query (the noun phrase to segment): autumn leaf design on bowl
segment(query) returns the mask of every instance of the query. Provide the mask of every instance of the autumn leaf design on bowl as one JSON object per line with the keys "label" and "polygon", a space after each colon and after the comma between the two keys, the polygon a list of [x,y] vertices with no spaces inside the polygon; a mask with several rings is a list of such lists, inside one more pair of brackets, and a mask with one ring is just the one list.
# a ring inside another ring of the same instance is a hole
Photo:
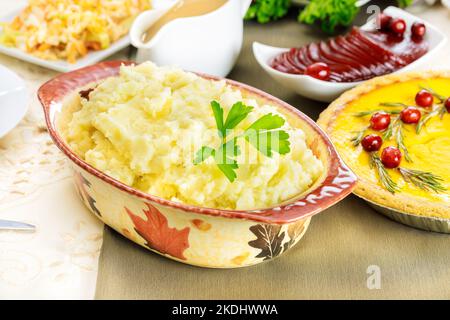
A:
{"label": "autumn leaf design on bowl", "polygon": [[[297,239],[300,239],[303,234],[307,229],[309,221],[307,222],[302,220],[289,226],[286,231],[283,230],[282,225],[263,225],[261,224],[250,227],[250,231],[258,238],[249,242],[250,246],[261,250],[259,254],[255,257],[265,260],[269,260],[277,256],[286,251],[295,244]],[[285,241],[286,233],[288,236],[289,241]]]}
{"label": "autumn leaf design on bowl", "polygon": [[171,256],[182,260],[186,260],[186,258],[183,254],[185,250],[189,247],[189,236],[190,228],[186,227],[180,230],[168,227],[168,222],[165,216],[153,206],[147,203],[148,210],[142,210],[148,220],[145,220],[131,212],[128,208],[124,208],[133,222],[135,227],[135,231],[144,239],[148,242],[144,244],[151,249],[159,252],[163,254],[167,254]]}

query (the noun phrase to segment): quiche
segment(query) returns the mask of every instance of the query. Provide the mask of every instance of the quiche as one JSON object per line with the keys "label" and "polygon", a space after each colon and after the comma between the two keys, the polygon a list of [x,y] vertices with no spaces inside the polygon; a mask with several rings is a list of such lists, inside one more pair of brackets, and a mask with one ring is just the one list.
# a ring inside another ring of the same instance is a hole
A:
{"label": "quiche", "polygon": [[327,133],[345,162],[359,178],[357,186],[353,193],[378,207],[390,209],[398,214],[412,215],[421,218],[434,218],[440,220],[450,219],[450,98],[450,71],[427,71],[429,72],[394,74],[372,79],[345,93],[332,103],[320,116],[318,123]]}

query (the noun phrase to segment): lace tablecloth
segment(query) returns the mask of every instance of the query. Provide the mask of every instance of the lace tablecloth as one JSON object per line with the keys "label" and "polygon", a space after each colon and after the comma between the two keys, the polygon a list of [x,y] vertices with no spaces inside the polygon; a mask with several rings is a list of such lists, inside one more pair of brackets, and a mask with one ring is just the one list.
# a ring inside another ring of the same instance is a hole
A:
{"label": "lace tablecloth", "polygon": [[[29,110],[23,121],[11,132],[0,140],[0,219],[9,219],[28,222],[37,226],[37,232],[31,233],[0,231],[0,299],[28,298],[53,299],[91,299],[94,294],[97,272],[98,257],[102,241],[102,225],[78,200],[70,178],[71,173],[68,163],[53,143],[47,133],[40,105],[36,96],[36,91],[42,83],[53,77],[57,73],[0,54],[0,63],[14,71],[26,81],[29,93]],[[0,0],[0,12],[4,13],[23,4],[23,1]]]}

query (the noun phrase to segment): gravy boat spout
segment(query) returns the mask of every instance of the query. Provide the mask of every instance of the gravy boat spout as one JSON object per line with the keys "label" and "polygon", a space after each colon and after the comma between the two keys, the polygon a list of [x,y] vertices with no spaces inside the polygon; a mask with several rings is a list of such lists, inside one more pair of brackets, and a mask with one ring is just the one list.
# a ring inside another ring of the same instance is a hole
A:
{"label": "gravy boat spout", "polygon": [[141,13],[134,21],[129,33],[131,42],[132,45],[139,49],[144,48],[148,49],[154,46],[156,42],[158,34],[155,35],[150,41],[146,42],[143,41],[143,34],[156,22],[166,13],[174,6],[177,4],[178,0],[154,1],[153,3],[154,9],[148,10]]}

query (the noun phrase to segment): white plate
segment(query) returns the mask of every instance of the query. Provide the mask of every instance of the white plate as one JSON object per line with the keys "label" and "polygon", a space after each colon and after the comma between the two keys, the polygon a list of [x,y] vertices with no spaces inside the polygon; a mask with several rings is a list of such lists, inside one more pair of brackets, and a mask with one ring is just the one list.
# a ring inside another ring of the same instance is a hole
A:
{"label": "white plate", "polygon": [[[281,48],[264,45],[255,41],[253,44],[253,52],[256,59],[260,65],[272,78],[301,95],[312,99],[327,102],[332,101],[345,91],[350,89],[362,82],[356,82],[338,83],[319,80],[309,76],[284,73],[274,69],[269,65],[270,61],[278,54],[289,50],[289,48]],[[406,66],[396,71],[396,73],[414,70],[430,61],[441,48],[445,45],[447,38],[444,34],[431,24],[407,12],[396,7],[392,7],[385,8],[384,12],[392,16],[401,18],[405,20],[408,26],[417,21],[422,22],[426,25],[427,29],[426,38],[430,45],[430,49],[425,55]],[[367,30],[373,28],[375,21],[372,19],[360,28]]]}
{"label": "white plate", "polygon": [[[113,43],[107,49],[96,51],[91,51],[85,56],[83,58],[77,59],[76,63],[71,64],[63,60],[47,60],[36,57],[21,50],[12,47],[8,47],[0,44],[0,52],[7,55],[35,64],[51,69],[62,72],[67,72],[87,66],[96,63],[130,45],[130,37],[127,35]],[[7,15],[0,18],[0,22],[8,22],[12,21],[14,17],[18,15],[23,8],[23,6],[19,9],[17,9]]]}
{"label": "white plate", "polygon": [[0,64],[0,138],[6,134],[18,124],[24,116],[28,107],[29,95],[24,80],[10,70]]}

